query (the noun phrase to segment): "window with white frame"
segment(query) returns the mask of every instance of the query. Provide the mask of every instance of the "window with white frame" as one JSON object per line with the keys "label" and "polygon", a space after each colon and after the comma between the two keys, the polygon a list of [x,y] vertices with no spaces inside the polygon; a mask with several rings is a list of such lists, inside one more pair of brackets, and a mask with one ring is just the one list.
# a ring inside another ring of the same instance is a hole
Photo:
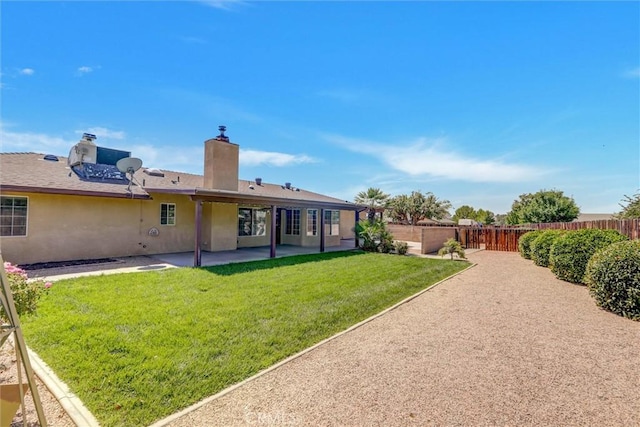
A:
{"label": "window with white frame", "polygon": [[266,215],[267,211],[265,209],[245,208],[238,208],[238,236],[262,236],[266,235]]}
{"label": "window with white frame", "polygon": [[325,235],[339,235],[340,231],[340,211],[336,210],[327,210],[324,212],[325,218]]}
{"label": "window with white frame", "polygon": [[0,236],[6,237],[11,236],[27,236],[28,197],[0,196]]}
{"label": "window with white frame", "polygon": [[285,235],[300,235],[300,209],[286,209],[286,214]]}
{"label": "window with white frame", "polygon": [[176,203],[161,203],[160,224],[163,225],[170,225],[172,226],[176,224]]}
{"label": "window with white frame", "polygon": [[317,235],[318,223],[318,210],[316,209],[307,209],[307,236],[315,236]]}

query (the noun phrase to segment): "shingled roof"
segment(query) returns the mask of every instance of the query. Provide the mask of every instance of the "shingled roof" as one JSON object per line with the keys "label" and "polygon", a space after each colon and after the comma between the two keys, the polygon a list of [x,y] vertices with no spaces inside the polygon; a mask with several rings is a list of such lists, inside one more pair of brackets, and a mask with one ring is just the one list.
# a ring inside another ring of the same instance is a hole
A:
{"label": "shingled roof", "polygon": [[110,181],[83,180],[68,166],[66,157],[54,157],[59,160],[45,160],[43,154],[33,153],[0,153],[0,190],[4,193],[11,191],[17,191],[43,193],[63,194],[146,199],[150,198],[149,194],[139,186],[132,185],[128,192],[128,181],[117,183]]}
{"label": "shingled roof", "polygon": [[203,188],[204,176],[165,170],[142,168],[135,172],[131,187],[127,179],[121,183],[115,183],[111,180],[83,179],[68,166],[66,157],[57,157],[58,161],[44,159],[46,155],[35,153],[0,153],[0,190],[4,193],[12,191],[125,198],[150,199],[154,193],[169,193],[190,195],[196,199],[215,201],[225,201],[238,203],[291,204],[307,205],[318,203],[336,208],[358,208],[359,206],[350,202],[297,188],[263,182],[259,185],[252,181],[238,180],[238,191],[234,192]]}

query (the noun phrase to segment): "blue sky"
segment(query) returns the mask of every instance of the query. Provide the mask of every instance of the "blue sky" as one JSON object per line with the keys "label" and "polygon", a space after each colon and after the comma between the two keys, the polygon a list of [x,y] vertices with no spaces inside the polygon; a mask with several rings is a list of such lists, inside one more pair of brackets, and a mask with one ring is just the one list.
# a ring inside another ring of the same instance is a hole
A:
{"label": "blue sky", "polygon": [[3,152],[32,151],[65,155],[83,132],[97,133],[99,146],[129,150],[147,166],[201,174],[203,169],[203,141],[218,134],[217,125],[226,124],[231,140],[241,146],[240,178],[277,183],[291,182],[295,186],[349,200],[370,186],[394,195],[427,190],[458,207],[465,204],[505,214],[520,194],[546,189],[558,189],[573,197],[584,213],[618,212],[620,200],[640,189],[640,2],[282,2],[182,1],[177,2],[3,1],[1,5],[1,136]]}

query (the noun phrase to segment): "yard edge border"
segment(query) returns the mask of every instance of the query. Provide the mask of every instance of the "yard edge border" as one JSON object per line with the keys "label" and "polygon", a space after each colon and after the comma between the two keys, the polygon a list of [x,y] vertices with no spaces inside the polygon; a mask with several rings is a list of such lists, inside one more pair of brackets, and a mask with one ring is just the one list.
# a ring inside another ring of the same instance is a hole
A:
{"label": "yard edge border", "polygon": [[67,384],[60,380],[51,368],[31,349],[27,345],[27,352],[31,362],[33,370],[37,376],[45,386],[53,395],[76,425],[86,427],[99,427],[100,425],[94,415],[86,408],[82,402],[70,389]]}
{"label": "yard edge border", "polygon": [[422,290],[410,296],[388,308],[360,322],[297,353],[269,367],[238,383],[232,385],[211,396],[207,397],[200,401],[180,411],[170,415],[153,423],[148,427],[164,427],[190,413],[250,382],[292,361],[297,359],[323,345],[366,324],[407,303],[436,287],[461,274],[476,266],[478,263],[471,263],[468,267],[452,275],[445,278]]}

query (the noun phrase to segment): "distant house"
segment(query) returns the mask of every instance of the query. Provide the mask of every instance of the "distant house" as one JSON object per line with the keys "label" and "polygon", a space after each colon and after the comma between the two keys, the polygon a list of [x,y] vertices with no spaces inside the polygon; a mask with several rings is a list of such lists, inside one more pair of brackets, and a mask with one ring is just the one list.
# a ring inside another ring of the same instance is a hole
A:
{"label": "distant house", "polygon": [[[130,158],[130,153],[97,146],[93,135],[85,134],[82,140],[72,147],[68,157],[30,153],[0,153],[0,242],[3,259],[18,264],[194,251],[194,265],[199,265],[201,251],[225,251],[244,247],[269,246],[273,257],[278,244],[316,246],[322,252],[326,246],[338,245],[343,238],[353,238],[356,213],[365,207],[295,187],[288,182],[282,185],[265,183],[259,178],[248,180],[238,180],[239,145],[232,144],[222,131],[218,137],[204,141],[204,175],[199,175],[142,167],[135,169],[140,163]],[[129,173],[120,171],[123,164],[130,167]]]}
{"label": "distant house", "polygon": [[417,222],[417,225],[428,226],[452,226],[456,225],[455,221],[453,221],[449,218],[437,219],[432,219],[426,218],[428,219],[424,219]]}
{"label": "distant house", "polygon": [[572,221],[575,222],[583,222],[587,221],[606,220],[610,220],[615,219],[615,215],[614,214],[592,213],[580,213],[577,218]]}

